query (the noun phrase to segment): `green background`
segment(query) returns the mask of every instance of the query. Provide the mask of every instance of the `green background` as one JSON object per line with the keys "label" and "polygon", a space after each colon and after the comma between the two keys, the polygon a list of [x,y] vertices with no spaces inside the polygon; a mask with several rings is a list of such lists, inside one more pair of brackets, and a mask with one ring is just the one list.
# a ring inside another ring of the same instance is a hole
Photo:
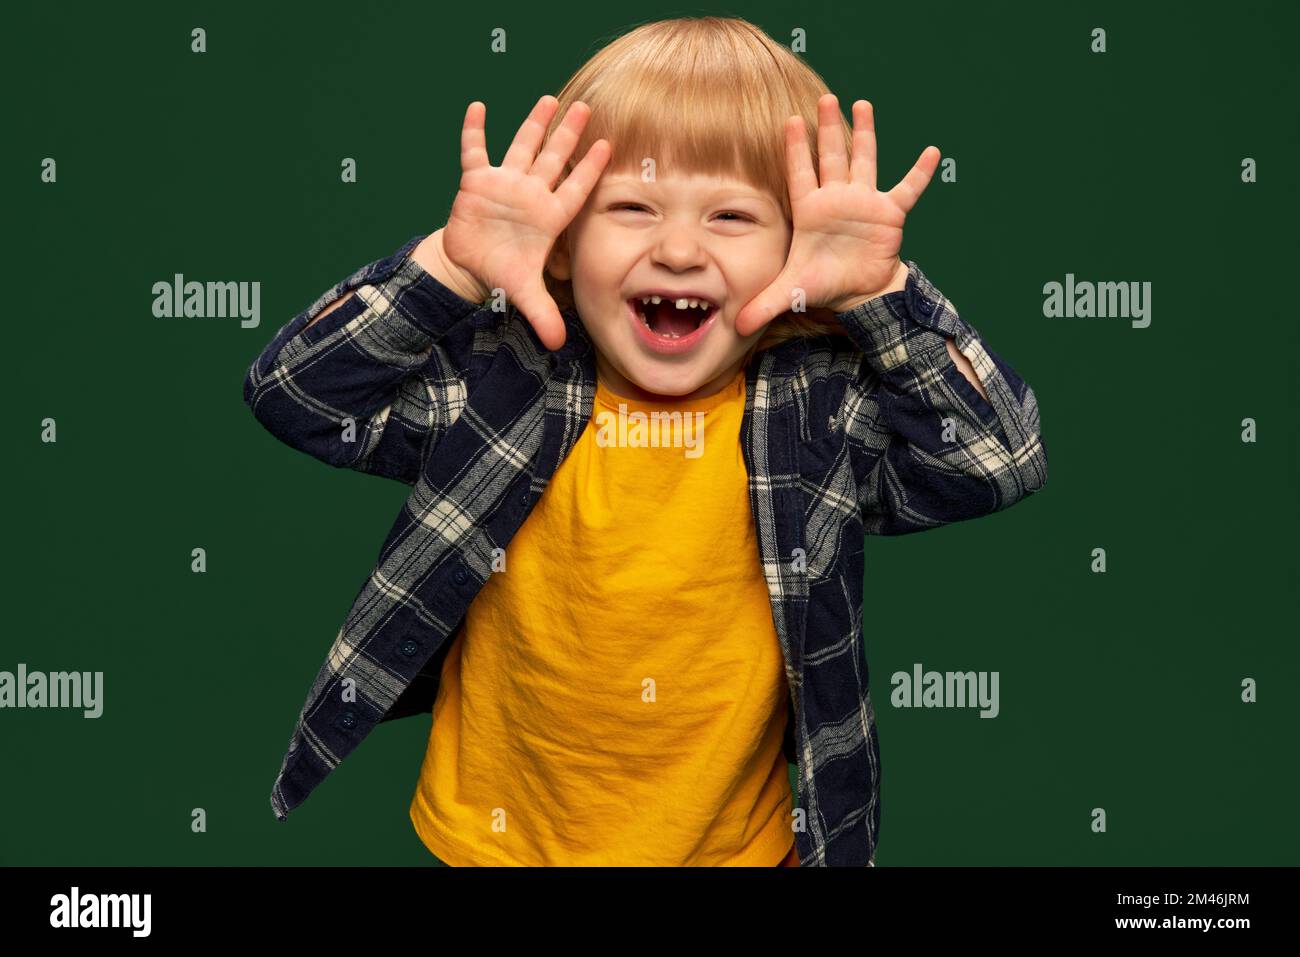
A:
{"label": "green background", "polygon": [[[419,717],[381,725],[287,820],[275,820],[268,795],[308,688],[408,491],[400,483],[325,466],[270,437],[241,402],[244,374],[277,329],[343,276],[444,222],[459,180],[459,129],[467,103],[482,98],[494,165],[538,96],[558,89],[602,41],[642,21],[680,15],[743,15],[785,44],[796,27],[808,32],[807,59],[846,106],[860,96],[876,105],[882,189],[896,182],[930,143],[958,161],[958,182],[934,181],[908,219],[903,249],[1037,392],[1050,467],[1047,487],[1006,513],[913,536],[867,540],[866,643],[883,757],[879,864],[1298,864],[1296,815],[1297,317],[1286,284],[1296,261],[1297,78],[1289,4],[736,4],[725,7],[379,4],[18,5],[3,38],[10,135],[1,159],[9,218],[4,431],[10,456],[6,614],[0,669],[105,671],[105,715],[89,721],[77,710],[0,711],[0,864],[434,864],[406,816],[430,726]],[[262,324],[153,318],[151,285],[178,272],[199,280],[261,281]],[[1000,671],[1001,713],[891,708],[889,675],[917,663],[940,670]],[[1043,285],[1071,272],[1080,280],[1152,282],[1152,324],[1043,317]],[[344,156],[358,159],[359,183],[338,181]],[[1258,160],[1259,183],[1241,183],[1242,157]],[[1240,702],[1242,678],[1259,681],[1259,703]],[[208,53],[190,53],[192,27],[207,29]],[[190,832],[191,808],[207,809],[208,833]],[[490,53],[489,32],[508,30],[508,53]],[[44,157],[58,160],[58,184],[39,181]],[[44,417],[58,420],[58,444],[39,441]],[[1090,30],[1107,30],[1108,53],[1090,53]],[[207,549],[208,573],[190,573],[193,547]],[[1091,833],[1091,808],[1106,808],[1108,833]],[[1240,442],[1242,418],[1258,421],[1258,443]],[[1088,570],[1095,547],[1107,549],[1107,574]],[[907,608],[930,608],[922,629]]]}

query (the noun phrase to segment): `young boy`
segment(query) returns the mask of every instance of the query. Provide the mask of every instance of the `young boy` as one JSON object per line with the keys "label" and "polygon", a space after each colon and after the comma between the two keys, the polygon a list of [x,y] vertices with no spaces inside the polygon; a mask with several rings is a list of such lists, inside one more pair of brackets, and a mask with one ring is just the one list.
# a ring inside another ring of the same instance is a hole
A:
{"label": "young boy", "polygon": [[[540,99],[498,168],[488,164],[482,103],[470,104],[463,127],[461,184],[446,226],[355,272],[284,326],[250,368],[243,395],[256,416],[278,438],[329,463],[396,478],[413,488],[309,693],[271,797],[281,821],[379,722],[433,712],[430,735],[409,815],[434,855],[454,865],[873,865],[879,830],[879,750],[862,639],[863,534],[900,535],[1001,510],[1043,486],[1047,472],[1035,395],[912,262],[899,260],[903,220],[931,179],[940,154],[931,147],[892,191],[877,191],[872,108],[858,100],[851,130],[819,76],[745,20],[707,17],[644,24],[599,51],[560,92]],[[794,809],[787,763],[797,763],[799,807]]]}

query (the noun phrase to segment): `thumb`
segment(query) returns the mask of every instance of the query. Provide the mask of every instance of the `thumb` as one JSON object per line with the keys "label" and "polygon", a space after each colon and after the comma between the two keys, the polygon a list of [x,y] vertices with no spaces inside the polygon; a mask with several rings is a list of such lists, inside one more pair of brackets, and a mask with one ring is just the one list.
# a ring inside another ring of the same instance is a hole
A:
{"label": "thumb", "polygon": [[515,306],[535,330],[539,338],[548,349],[554,350],[559,348],[565,343],[566,333],[564,321],[557,306],[541,280],[530,284],[518,292],[514,299]]}
{"label": "thumb", "polygon": [[783,272],[770,284],[740,310],[735,319],[735,330],[738,336],[747,336],[761,329],[775,318],[791,308],[791,287],[787,274]]}

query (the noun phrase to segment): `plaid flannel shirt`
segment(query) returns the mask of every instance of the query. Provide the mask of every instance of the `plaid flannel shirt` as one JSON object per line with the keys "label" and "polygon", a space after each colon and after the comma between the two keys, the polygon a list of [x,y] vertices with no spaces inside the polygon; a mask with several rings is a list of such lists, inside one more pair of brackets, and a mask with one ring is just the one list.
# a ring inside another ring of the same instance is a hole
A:
{"label": "plaid flannel shirt", "polygon": [[[591,419],[596,385],[595,349],[575,311],[564,311],[568,337],[560,350],[547,350],[513,306],[503,312],[459,297],[408,257],[423,236],[417,234],[391,255],[356,270],[282,327],[249,368],[242,392],[256,419],[278,439],[327,463],[397,479],[412,488],[306,697],[270,796],[281,821],[381,722],[432,713],[443,661],[477,592],[491,573],[494,549],[506,547]],[[806,816],[794,839],[801,866],[873,865],[880,824],[879,746],[863,646],[864,535],[906,534],[988,514],[1012,505],[1046,483],[1046,458],[1034,392],[981,338],[911,260],[905,287],[837,315],[853,340],[827,336],[790,340],[758,353],[747,367],[741,440],[760,555],[790,692],[785,756],[797,765],[798,805]],[[943,337],[952,336],[989,393],[987,402],[953,363]],[[307,329],[324,308],[353,289],[356,296]]]}

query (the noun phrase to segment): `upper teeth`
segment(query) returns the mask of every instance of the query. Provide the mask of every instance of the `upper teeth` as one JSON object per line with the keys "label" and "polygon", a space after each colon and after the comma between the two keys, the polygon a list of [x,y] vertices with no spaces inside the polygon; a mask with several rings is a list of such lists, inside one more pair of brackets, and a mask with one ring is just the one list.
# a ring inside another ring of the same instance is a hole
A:
{"label": "upper teeth", "polygon": [[[710,307],[711,303],[706,300],[694,298],[680,298],[673,301],[678,310],[689,308]],[[663,297],[656,295],[639,297],[643,304],[658,304],[663,301]]]}

